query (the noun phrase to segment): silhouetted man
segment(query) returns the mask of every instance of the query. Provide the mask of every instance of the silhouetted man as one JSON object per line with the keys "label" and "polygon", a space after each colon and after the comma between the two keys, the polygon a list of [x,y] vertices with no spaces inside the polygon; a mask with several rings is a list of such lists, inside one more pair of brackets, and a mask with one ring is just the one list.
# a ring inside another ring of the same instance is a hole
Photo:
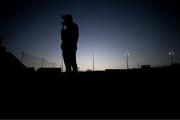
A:
{"label": "silhouetted man", "polygon": [[70,71],[77,72],[76,54],[77,49],[77,45],[79,34],[79,29],[77,24],[73,22],[73,17],[71,15],[67,14],[68,15],[63,15],[61,16],[63,20],[62,23],[63,29],[62,27],[61,34],[61,38],[62,42],[61,46],[62,52],[63,57],[66,69],[66,72],[72,72]]}

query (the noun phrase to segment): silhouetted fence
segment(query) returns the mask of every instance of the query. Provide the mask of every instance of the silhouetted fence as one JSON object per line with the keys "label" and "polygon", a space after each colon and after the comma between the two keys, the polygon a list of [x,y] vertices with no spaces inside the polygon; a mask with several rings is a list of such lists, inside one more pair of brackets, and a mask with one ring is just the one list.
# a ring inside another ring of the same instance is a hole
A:
{"label": "silhouetted fence", "polygon": [[43,58],[36,57],[25,52],[22,52],[21,55],[21,61],[25,66],[30,67],[34,67],[35,69],[42,68],[49,68],[47,67],[51,68],[57,67],[61,66],[56,63],[51,62]]}
{"label": "silhouetted fence", "polygon": [[22,63],[23,64],[27,67],[35,68],[35,70],[39,69],[40,68],[53,68],[58,67],[58,68],[62,66],[63,65],[60,65],[54,62],[52,62],[44,58],[37,57],[27,53],[23,51],[24,52],[12,49],[8,49],[8,51],[9,51],[19,59]]}

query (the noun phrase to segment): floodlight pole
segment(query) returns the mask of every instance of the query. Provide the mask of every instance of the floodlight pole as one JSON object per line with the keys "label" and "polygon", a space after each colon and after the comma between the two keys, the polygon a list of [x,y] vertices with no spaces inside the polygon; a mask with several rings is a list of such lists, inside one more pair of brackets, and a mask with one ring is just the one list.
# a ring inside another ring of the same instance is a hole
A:
{"label": "floodlight pole", "polygon": [[53,67],[55,68],[56,64],[57,63],[53,63]]}
{"label": "floodlight pole", "polygon": [[93,72],[94,70],[94,52],[93,54]]}
{"label": "floodlight pole", "polygon": [[173,66],[173,53],[171,56],[171,63]]}
{"label": "floodlight pole", "polygon": [[174,53],[175,52],[171,51],[169,53],[171,64],[172,66],[174,62],[174,57],[173,59],[174,55]]}
{"label": "floodlight pole", "polygon": [[127,65],[127,69],[129,69],[129,62],[128,64],[129,61],[128,60],[129,52],[125,52],[126,60]]}
{"label": "floodlight pole", "polygon": [[127,69],[129,69],[128,60],[128,55],[126,56],[127,64]]}
{"label": "floodlight pole", "polygon": [[42,69],[44,65],[44,58],[42,58]]}

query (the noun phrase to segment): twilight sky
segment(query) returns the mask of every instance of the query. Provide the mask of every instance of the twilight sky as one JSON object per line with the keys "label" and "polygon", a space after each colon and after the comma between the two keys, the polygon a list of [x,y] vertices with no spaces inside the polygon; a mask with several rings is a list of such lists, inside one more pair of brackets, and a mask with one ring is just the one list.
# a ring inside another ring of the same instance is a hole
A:
{"label": "twilight sky", "polygon": [[171,49],[175,52],[174,61],[180,63],[180,5],[177,0],[0,0],[0,11],[1,15],[0,24],[0,35],[4,36],[3,45],[5,45],[9,51],[14,53],[17,51],[24,51],[34,56],[40,57],[59,64],[61,65],[61,51],[60,47],[61,39],[60,41],[61,20],[60,16],[67,13],[72,14],[75,22],[79,25],[80,33],[78,45],[77,58],[78,65],[81,70],[92,69],[92,54],[95,54],[95,70],[126,68],[126,60],[124,54],[127,50],[130,54],[129,59],[129,67],[132,68],[136,67],[137,69],[138,64],[150,64],[154,66],[169,65],[169,57],[168,53]]}

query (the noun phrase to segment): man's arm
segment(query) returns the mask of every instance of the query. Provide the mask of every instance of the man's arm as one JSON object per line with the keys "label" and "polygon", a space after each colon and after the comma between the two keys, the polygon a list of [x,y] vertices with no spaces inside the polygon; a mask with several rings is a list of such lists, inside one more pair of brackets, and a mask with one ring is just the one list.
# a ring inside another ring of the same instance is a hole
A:
{"label": "man's arm", "polygon": [[77,44],[78,41],[79,35],[79,28],[77,24],[75,24],[75,36],[74,36]]}
{"label": "man's arm", "polygon": [[61,33],[61,41],[65,40],[64,39],[64,30],[62,28]]}

